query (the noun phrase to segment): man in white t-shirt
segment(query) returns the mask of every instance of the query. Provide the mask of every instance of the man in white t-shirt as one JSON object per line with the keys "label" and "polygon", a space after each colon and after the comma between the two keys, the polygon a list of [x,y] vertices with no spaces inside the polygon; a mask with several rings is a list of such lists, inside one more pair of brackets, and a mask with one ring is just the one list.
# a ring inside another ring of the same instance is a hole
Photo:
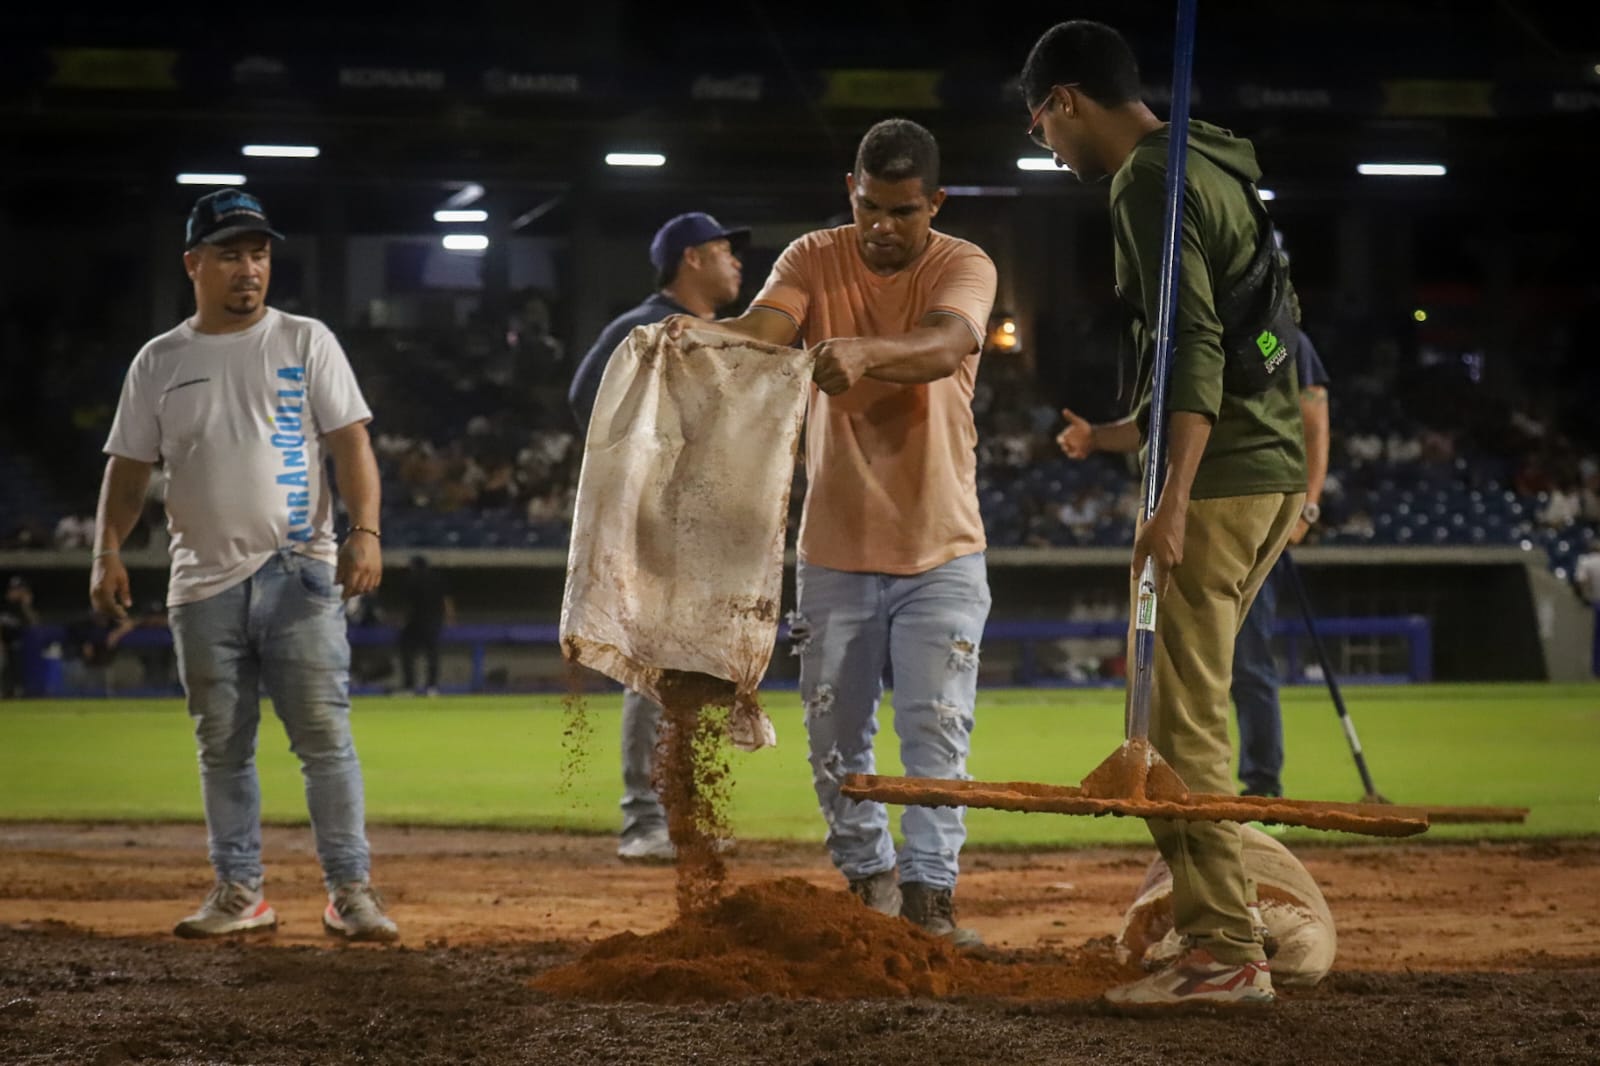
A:
{"label": "man in white t-shirt", "polygon": [[[198,747],[210,856],[218,880],[200,909],[176,926],[177,936],[208,937],[277,927],[262,889],[259,786],[254,757],[262,689],[271,698],[302,766],[310,817],[330,899],[322,920],[327,931],[353,940],[393,940],[399,935],[370,884],[362,777],[349,726],[349,651],[341,598],[372,592],[381,582],[379,474],[365,427],[371,415],[339,343],[323,323],[267,307],[273,232],[258,199],[235,188],[202,196],[188,217],[184,263],[195,292],[196,315],[144,345],[128,370],[108,442],[96,527],[91,596],[95,607],[122,619],[133,601],[118,549],[140,517],[152,468],[160,462],[168,478],[166,505],[170,542],[169,618]],[[351,527],[342,547],[334,539],[325,457],[330,455]]]}

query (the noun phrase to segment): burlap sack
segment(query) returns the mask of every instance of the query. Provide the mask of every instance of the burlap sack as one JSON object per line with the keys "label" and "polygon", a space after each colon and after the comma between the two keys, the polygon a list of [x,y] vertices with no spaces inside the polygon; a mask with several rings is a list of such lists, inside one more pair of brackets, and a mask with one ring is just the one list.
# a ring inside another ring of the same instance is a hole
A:
{"label": "burlap sack", "polygon": [[811,379],[812,359],[807,353],[691,328],[675,343],[660,324],[635,328],[612,356],[601,383],[589,429],[577,496],[560,630],[564,654],[662,703],[664,673],[705,674],[730,683],[735,698],[730,730],[735,744],[750,751],[776,742],[775,733],[753,699],[776,643],[789,495]]}
{"label": "burlap sack", "polygon": [[[1241,826],[1246,873],[1256,882],[1261,915],[1270,942],[1276,945],[1269,959],[1274,982],[1289,986],[1313,986],[1331,970],[1338,942],[1333,919],[1323,895],[1309,873],[1286,847],[1270,836],[1249,826]],[[1124,961],[1153,959],[1172,952],[1171,871],[1159,856],[1152,862],[1134,903],[1129,907],[1117,939],[1118,954]]]}

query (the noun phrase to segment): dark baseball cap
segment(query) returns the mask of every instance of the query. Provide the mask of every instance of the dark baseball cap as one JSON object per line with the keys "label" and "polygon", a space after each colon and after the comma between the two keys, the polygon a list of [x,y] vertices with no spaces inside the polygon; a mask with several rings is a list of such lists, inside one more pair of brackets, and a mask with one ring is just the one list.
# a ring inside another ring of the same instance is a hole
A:
{"label": "dark baseball cap", "polygon": [[650,244],[650,261],[658,271],[665,271],[669,265],[677,263],[683,251],[688,248],[714,240],[727,238],[736,254],[749,244],[751,232],[748,228],[726,228],[710,215],[702,212],[691,212],[676,216],[660,227]]}
{"label": "dark baseball cap", "polygon": [[197,200],[189,214],[186,225],[185,249],[190,250],[202,243],[221,243],[241,235],[252,233],[263,233],[275,239],[282,240],[284,235],[272,229],[261,202],[254,196],[237,188],[225,188],[208,193]]}

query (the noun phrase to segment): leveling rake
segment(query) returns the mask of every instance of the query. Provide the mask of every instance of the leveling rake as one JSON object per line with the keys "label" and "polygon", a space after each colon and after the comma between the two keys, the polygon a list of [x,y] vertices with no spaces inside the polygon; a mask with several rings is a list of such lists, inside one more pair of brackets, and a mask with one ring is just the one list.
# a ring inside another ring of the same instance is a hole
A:
{"label": "leveling rake", "polygon": [[[1135,607],[1135,673],[1123,744],[1075,787],[1028,783],[981,782],[859,774],[847,776],[841,791],[850,798],[906,805],[983,807],[1005,810],[1203,821],[1262,821],[1379,836],[1410,836],[1426,831],[1430,821],[1424,808],[1368,803],[1341,803],[1193,793],[1148,741],[1158,592],[1152,563],[1147,559],[1139,581]],[[1178,0],[1160,296],[1157,319],[1143,517],[1148,521],[1158,502],[1165,447],[1165,404],[1176,317],[1179,257],[1196,0]]]}

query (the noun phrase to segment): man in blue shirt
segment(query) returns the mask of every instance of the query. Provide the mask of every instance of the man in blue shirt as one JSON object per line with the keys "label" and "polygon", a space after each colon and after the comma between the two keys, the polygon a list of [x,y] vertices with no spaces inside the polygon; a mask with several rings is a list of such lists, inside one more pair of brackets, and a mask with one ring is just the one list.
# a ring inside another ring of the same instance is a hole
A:
{"label": "man in blue shirt", "polygon": [[[1245,795],[1282,796],[1281,775],[1284,757],[1278,669],[1270,644],[1277,617],[1277,592],[1284,563],[1281,557],[1262,585],[1236,639],[1231,690],[1239,732],[1239,778]],[[1329,446],[1328,375],[1310,339],[1300,331],[1296,358],[1300,387],[1299,399],[1304,427],[1308,484],[1302,515],[1290,537],[1290,545],[1299,545],[1320,517],[1320,501],[1328,466]]]}
{"label": "man in blue shirt", "polygon": [[742,278],[739,253],[749,244],[749,229],[726,229],[707,213],[693,212],[673,217],[658,230],[650,246],[650,259],[657,272],[657,290],[637,306],[614,319],[603,330],[582,361],[569,388],[568,401],[581,428],[586,431],[603,374],[612,353],[636,326],[653,324],[675,314],[689,314],[707,320],[714,318],[718,309],[732,303],[738,296]]}
{"label": "man in blue shirt", "polygon": [[[601,381],[612,354],[636,326],[650,325],[673,315],[686,314],[709,320],[737,298],[741,284],[741,265],[738,255],[749,242],[749,229],[726,229],[707,213],[693,212],[673,217],[658,230],[650,246],[650,259],[657,272],[657,291],[607,325],[580,364],[568,393],[569,404],[583,432],[587,431]],[[624,696],[622,723],[622,758],[625,793],[621,803],[623,818],[618,854],[624,861],[671,862],[677,857],[667,829],[666,815],[651,779],[661,711],[660,705],[630,690]]]}

